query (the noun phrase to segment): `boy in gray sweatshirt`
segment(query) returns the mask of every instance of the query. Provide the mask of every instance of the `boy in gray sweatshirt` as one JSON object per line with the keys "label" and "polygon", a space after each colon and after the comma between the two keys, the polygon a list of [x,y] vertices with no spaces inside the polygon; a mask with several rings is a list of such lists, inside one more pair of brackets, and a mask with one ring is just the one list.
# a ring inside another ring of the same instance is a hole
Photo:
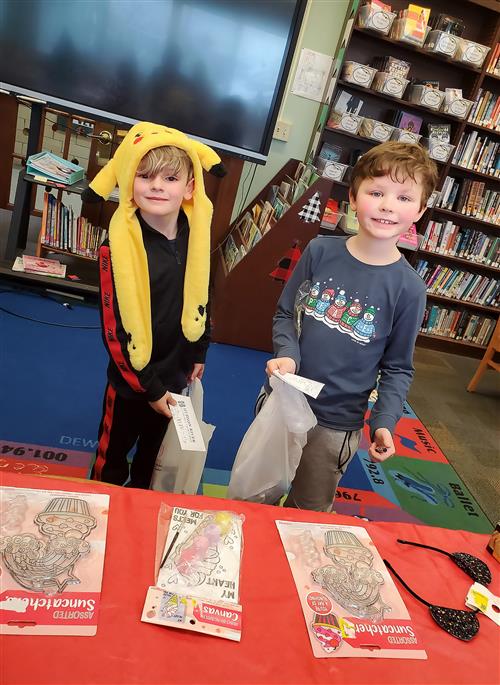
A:
{"label": "boy in gray sweatshirt", "polygon": [[[359,232],[350,238],[318,236],[309,243],[281,295],[273,323],[274,358],[267,363],[266,373],[297,373],[325,384],[317,399],[307,398],[319,423],[309,433],[299,466],[284,506],[324,511],[332,509],[338,483],[358,447],[369,397],[379,374],[378,397],[370,416],[371,445],[368,452],[372,461],[382,461],[394,454],[393,431],[401,415],[414,370],[412,361],[415,342],[424,314],[426,295],[426,285],[396,248],[397,241],[423,213],[437,181],[437,167],[422,147],[415,144],[388,142],[374,147],[360,158],[353,170],[349,194],[351,206],[357,213]],[[304,301],[300,338],[297,334],[295,320],[296,294],[305,288],[308,294]]]}

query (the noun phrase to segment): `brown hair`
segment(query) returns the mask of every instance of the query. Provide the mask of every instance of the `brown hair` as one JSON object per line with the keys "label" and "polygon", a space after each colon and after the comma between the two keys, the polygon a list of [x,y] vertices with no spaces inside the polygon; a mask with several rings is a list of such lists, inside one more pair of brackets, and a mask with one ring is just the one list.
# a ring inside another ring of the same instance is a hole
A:
{"label": "brown hair", "polygon": [[438,172],[437,167],[424,148],[418,144],[390,141],[376,146],[361,156],[354,167],[351,175],[350,192],[355,200],[361,183],[365,179],[389,175],[393,181],[403,183],[408,178],[421,183],[422,188],[421,209],[425,206],[428,199],[436,186],[438,178]]}
{"label": "brown hair", "polygon": [[185,172],[189,181],[193,176],[193,169],[191,160],[188,154],[183,150],[174,146],[162,146],[152,149],[146,153],[140,162],[136,173],[150,176],[154,176],[166,169],[173,175]]}

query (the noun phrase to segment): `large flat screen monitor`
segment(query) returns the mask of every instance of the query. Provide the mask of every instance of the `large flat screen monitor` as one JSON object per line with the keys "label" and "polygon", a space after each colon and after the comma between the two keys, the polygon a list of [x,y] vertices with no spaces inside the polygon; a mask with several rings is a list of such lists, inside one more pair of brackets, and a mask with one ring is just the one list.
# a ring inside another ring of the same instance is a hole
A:
{"label": "large flat screen monitor", "polygon": [[305,7],[305,0],[0,0],[0,89],[41,99],[51,104],[113,120],[134,123],[139,120],[150,120],[180,129],[224,151],[262,162],[266,160],[282,94]]}

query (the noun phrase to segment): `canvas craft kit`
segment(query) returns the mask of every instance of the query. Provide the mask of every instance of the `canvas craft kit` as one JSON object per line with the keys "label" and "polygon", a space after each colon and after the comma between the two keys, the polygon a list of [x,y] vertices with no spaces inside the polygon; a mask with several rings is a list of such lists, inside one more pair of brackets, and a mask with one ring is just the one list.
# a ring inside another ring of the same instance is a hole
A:
{"label": "canvas craft kit", "polygon": [[[145,622],[195,631],[237,641],[241,640],[242,608],[239,603],[240,567],[243,547],[242,516],[232,511],[202,511],[179,507],[167,512],[165,507],[160,511],[158,544],[156,584],[148,589],[141,620]],[[162,532],[168,519],[168,531],[166,538]]]}
{"label": "canvas craft kit", "polygon": [[0,633],[20,635],[95,635],[97,629],[109,507],[109,495],[91,494],[8,487],[1,487],[0,492]]}

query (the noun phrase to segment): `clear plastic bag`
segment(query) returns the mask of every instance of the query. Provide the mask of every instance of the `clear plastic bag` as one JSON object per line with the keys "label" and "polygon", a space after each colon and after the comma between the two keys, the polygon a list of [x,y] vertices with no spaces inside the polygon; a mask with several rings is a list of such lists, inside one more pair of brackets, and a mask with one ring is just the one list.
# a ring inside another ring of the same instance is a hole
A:
{"label": "clear plastic bag", "polygon": [[307,442],[307,432],[316,425],[317,421],[303,393],[275,378],[271,378],[270,383],[273,391],[243,437],[233,467],[227,495],[230,499],[240,499],[269,504],[275,504],[282,495],[286,493],[295,475],[304,447]]}

